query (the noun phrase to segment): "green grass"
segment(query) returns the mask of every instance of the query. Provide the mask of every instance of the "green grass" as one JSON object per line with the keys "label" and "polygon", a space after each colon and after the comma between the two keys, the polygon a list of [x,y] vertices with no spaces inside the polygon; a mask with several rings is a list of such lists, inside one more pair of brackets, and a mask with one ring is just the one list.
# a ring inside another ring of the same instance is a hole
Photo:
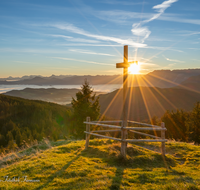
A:
{"label": "green grass", "polygon": [[[64,141],[48,142],[43,144],[33,146],[23,151],[5,156],[1,158],[0,175],[0,189],[70,189],[94,189],[123,189],[158,190],[162,189],[175,190],[195,190],[200,189],[200,147],[185,143],[171,142],[166,143],[166,149],[167,153],[164,159],[159,152],[160,143],[140,143],[136,145],[128,145],[127,152],[127,158],[125,161],[120,155],[120,144],[110,140],[91,140],[89,148],[85,150],[85,141]],[[5,182],[4,175],[11,179],[19,177],[20,182]],[[24,175],[29,180],[40,180],[35,182],[23,182]]]}

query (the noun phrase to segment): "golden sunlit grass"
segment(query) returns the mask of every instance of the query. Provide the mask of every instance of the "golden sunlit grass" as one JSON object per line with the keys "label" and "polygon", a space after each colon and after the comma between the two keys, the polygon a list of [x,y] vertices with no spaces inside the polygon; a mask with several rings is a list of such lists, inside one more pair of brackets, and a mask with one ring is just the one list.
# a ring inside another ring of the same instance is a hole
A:
{"label": "golden sunlit grass", "polygon": [[[120,156],[120,144],[111,140],[98,140],[91,140],[89,148],[85,151],[84,147],[85,141],[63,141],[51,142],[51,147],[47,146],[40,151],[34,152],[38,147],[28,148],[28,154],[14,160],[10,160],[7,164],[5,163],[4,168],[0,168],[0,188],[5,189],[78,189],[88,189],[92,190],[99,189],[152,189],[158,190],[163,189],[173,189],[184,190],[199,189],[200,187],[199,171],[200,167],[200,147],[185,143],[170,142],[166,143],[167,154],[165,159],[168,169],[166,167],[162,157],[159,152],[160,143],[138,143],[139,146],[133,145],[128,145],[127,152],[127,160],[123,160]],[[10,179],[17,178],[23,179],[23,176],[27,176],[27,179],[32,180],[38,180],[41,182],[4,182],[4,176],[9,176]],[[154,153],[152,150],[159,151]]]}

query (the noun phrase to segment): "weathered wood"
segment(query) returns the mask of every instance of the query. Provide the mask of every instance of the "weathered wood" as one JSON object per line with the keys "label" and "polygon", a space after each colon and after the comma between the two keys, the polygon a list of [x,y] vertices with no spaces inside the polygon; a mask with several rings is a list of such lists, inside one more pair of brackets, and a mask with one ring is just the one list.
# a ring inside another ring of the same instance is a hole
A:
{"label": "weathered wood", "polygon": [[121,130],[100,130],[96,131],[90,131],[94,133],[95,132],[121,132]]}
{"label": "weathered wood", "polygon": [[[133,63],[139,64],[138,63],[137,61],[128,62],[128,47],[126,44],[124,47],[124,62],[122,63],[118,63],[116,64],[116,68],[123,68],[123,118],[121,135],[121,139],[123,140],[127,138],[128,134],[126,128],[124,127],[127,127],[127,119],[128,103],[127,98],[128,80],[128,68],[132,62]],[[122,141],[121,146],[121,153],[123,157],[127,157],[126,156],[127,143],[123,141]]]}
{"label": "weathered wood", "polygon": [[144,123],[142,123],[134,121],[128,121],[128,123],[136,124],[145,126],[154,127],[159,127],[160,129],[160,126],[153,125]]}
{"label": "weathered wood", "polygon": [[147,136],[158,139],[162,139],[161,138],[156,136],[144,133],[132,130],[129,130],[130,132],[142,135]]}
{"label": "weathered wood", "polygon": [[[87,117],[86,120],[88,123],[87,125],[86,123],[86,131],[89,132],[90,132],[90,126],[89,121],[90,123],[90,117]],[[87,149],[89,145],[89,143],[90,135],[86,134],[86,140],[85,149]]]}
{"label": "weathered wood", "polygon": [[127,143],[123,140],[126,140],[126,136],[127,130],[125,130],[123,126],[125,126],[125,124],[124,123],[126,122],[124,122],[122,123],[121,136],[121,141],[122,139],[121,146],[121,154],[125,159],[126,155]]}
{"label": "weathered wood", "polygon": [[[165,156],[165,142],[162,142],[161,145],[161,151],[163,156]],[[165,137],[165,130],[162,130],[161,133],[161,139],[163,139],[164,141]],[[167,129],[165,127],[165,123],[163,122],[162,121],[161,126],[163,129]]]}
{"label": "weathered wood", "polygon": [[123,68],[127,67],[127,68],[131,66],[129,65],[136,63],[134,64],[138,64],[138,61],[131,61],[133,62],[123,63],[125,62],[121,63],[116,63],[116,68]]}
{"label": "weathered wood", "polygon": [[90,122],[97,123],[121,123],[123,121],[121,120],[117,120],[115,121],[92,121]]}
{"label": "weathered wood", "polygon": [[[123,119],[122,126],[121,137],[122,141],[121,146],[121,153],[124,158],[126,157],[127,142],[123,141],[124,140],[127,138],[127,134],[128,134],[126,129],[124,128],[127,127],[127,119],[128,103],[127,93],[128,87],[128,68],[129,66],[128,67],[124,67],[123,72]],[[124,64],[129,65],[128,63],[128,46],[124,46]]]}
{"label": "weathered wood", "polygon": [[167,142],[167,140],[159,139],[127,139],[123,141],[128,142],[163,142],[161,143]]}
{"label": "weathered wood", "polygon": [[116,68],[126,68],[130,67],[130,64],[128,63],[116,63]]}
{"label": "weathered wood", "polygon": [[84,131],[84,133],[92,135],[97,136],[104,138],[113,139],[111,140],[121,141],[121,139],[116,138],[107,136],[94,133],[90,132]]}
{"label": "weathered wood", "polygon": [[92,122],[84,122],[85,124],[89,124],[99,126],[105,127],[116,128],[121,129],[121,127],[120,126],[110,125],[98,123]]}
{"label": "weathered wood", "polygon": [[157,128],[151,127],[125,127],[125,129],[130,130],[151,130],[155,131],[153,130],[160,131],[164,131],[168,129],[165,128],[160,128],[162,127],[159,128],[155,127]]}

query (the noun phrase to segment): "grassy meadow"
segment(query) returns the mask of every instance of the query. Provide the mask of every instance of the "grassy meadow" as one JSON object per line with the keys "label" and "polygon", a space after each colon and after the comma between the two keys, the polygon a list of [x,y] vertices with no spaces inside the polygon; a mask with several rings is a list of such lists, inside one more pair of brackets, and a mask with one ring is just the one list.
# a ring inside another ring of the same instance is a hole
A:
{"label": "grassy meadow", "polygon": [[[90,140],[90,147],[85,151],[85,141],[61,140],[54,143],[44,139],[42,143],[33,145],[23,150],[5,155],[1,155],[0,162],[0,189],[70,189],[87,189],[91,190],[100,189],[138,189],[143,190],[147,189],[158,190],[162,189],[177,190],[195,190],[200,189],[200,147],[191,144],[171,141],[166,143],[166,151],[167,153],[164,159],[160,153],[160,143],[148,143],[128,144],[127,153],[127,158],[125,161],[120,155],[120,144],[114,141],[98,139]],[[26,182],[24,179],[26,175]]]}

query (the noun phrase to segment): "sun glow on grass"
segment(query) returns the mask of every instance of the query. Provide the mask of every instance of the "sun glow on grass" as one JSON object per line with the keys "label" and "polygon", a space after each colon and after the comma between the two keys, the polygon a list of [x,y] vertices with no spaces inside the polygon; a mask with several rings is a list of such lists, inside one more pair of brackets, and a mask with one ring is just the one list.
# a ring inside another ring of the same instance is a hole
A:
{"label": "sun glow on grass", "polygon": [[132,63],[128,69],[128,72],[131,74],[140,74],[140,66],[138,62],[138,64],[134,63],[133,65]]}
{"label": "sun glow on grass", "polygon": [[[89,148],[85,151],[85,140],[59,140],[55,142],[44,141],[20,152],[10,153],[14,156],[8,155],[0,160],[0,189],[56,189],[63,189],[63,186],[68,187],[65,189],[88,189],[92,190],[99,189],[130,189],[136,190],[147,189],[162,190],[166,189],[189,190],[195,190],[200,189],[199,171],[200,167],[200,147],[187,143],[171,141],[166,142],[166,147],[167,153],[165,157],[165,163],[160,152],[160,143],[156,142],[139,142],[135,144],[130,143],[127,149],[127,158],[123,161],[120,151],[120,143],[112,140],[102,139],[90,139]],[[30,180],[38,180],[38,182],[27,183],[23,181],[25,176]],[[14,182],[10,181],[4,182],[7,175],[10,180],[14,179],[17,181],[18,177],[21,182]]]}

